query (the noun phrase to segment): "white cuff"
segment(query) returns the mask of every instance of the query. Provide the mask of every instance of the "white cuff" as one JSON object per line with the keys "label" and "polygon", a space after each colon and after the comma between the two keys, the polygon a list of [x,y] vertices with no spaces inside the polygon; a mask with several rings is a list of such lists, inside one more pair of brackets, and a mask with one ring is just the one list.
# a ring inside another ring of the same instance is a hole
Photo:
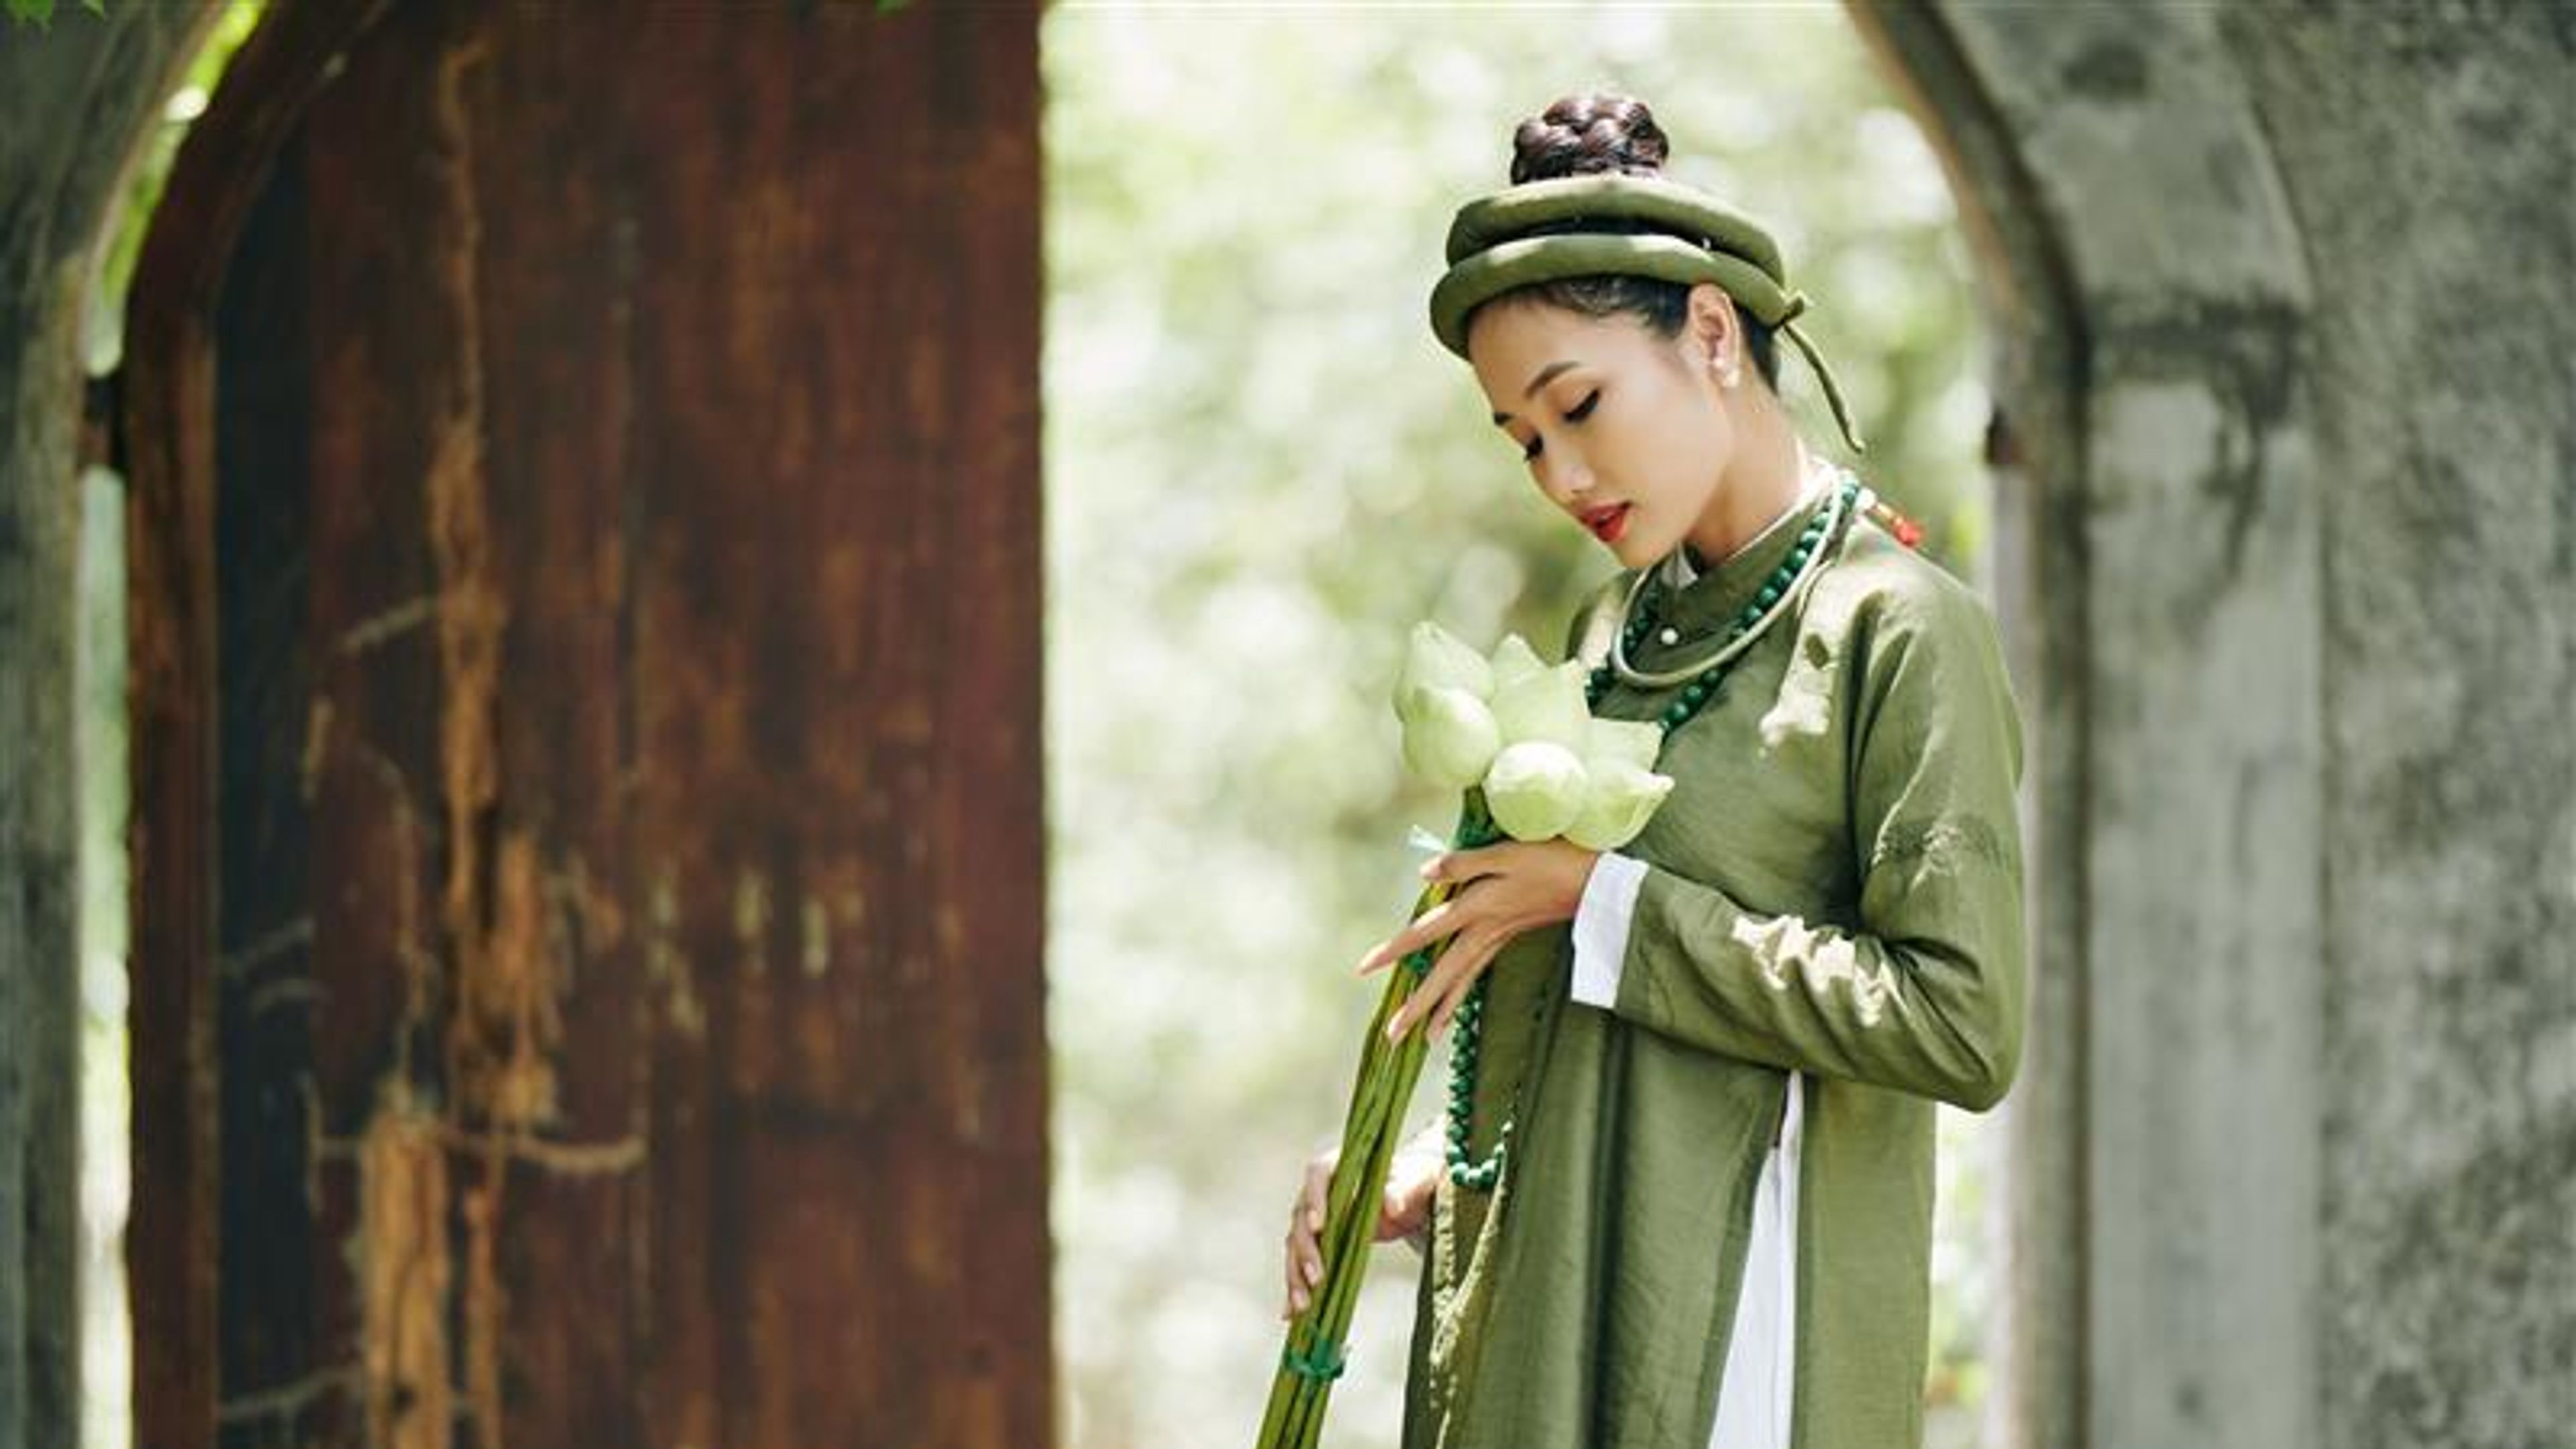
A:
{"label": "white cuff", "polygon": [[1574,961],[1569,991],[1573,1000],[1608,1010],[1616,1003],[1632,916],[1647,869],[1646,862],[1614,852],[1603,852],[1594,863],[1573,922]]}

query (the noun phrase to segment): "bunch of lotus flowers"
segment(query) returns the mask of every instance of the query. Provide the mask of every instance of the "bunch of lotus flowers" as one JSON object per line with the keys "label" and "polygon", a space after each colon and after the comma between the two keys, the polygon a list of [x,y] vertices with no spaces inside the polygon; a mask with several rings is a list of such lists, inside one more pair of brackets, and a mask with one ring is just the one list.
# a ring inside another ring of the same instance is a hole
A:
{"label": "bunch of lotus flowers", "polygon": [[[1634,838],[1673,786],[1653,770],[1663,734],[1657,723],[1598,720],[1591,715],[1579,661],[1548,665],[1515,633],[1488,655],[1479,654],[1431,622],[1416,625],[1395,698],[1407,768],[1431,785],[1465,792],[1452,848],[1476,848],[1504,837],[1535,842],[1561,836],[1589,850],[1610,851]],[[1412,954],[1393,972],[1366,1036],[1319,1241],[1324,1279],[1289,1329],[1257,1445],[1259,1449],[1315,1449],[1335,1379],[1405,1110],[1418,1078],[1427,1044],[1422,1022],[1390,1044],[1385,1027],[1454,937],[1446,936]],[[1440,882],[1421,892],[1408,923],[1454,893],[1456,882]]]}
{"label": "bunch of lotus flowers", "polygon": [[1652,772],[1663,738],[1658,723],[1599,720],[1590,715],[1583,666],[1575,660],[1546,666],[1518,634],[1508,635],[1489,657],[1481,656],[1431,622],[1417,624],[1396,701],[1407,767],[1429,783],[1450,788],[1480,789],[1497,827],[1516,841],[1541,841],[1561,836],[1589,850],[1610,851],[1634,838],[1672,787],[1672,780]]}

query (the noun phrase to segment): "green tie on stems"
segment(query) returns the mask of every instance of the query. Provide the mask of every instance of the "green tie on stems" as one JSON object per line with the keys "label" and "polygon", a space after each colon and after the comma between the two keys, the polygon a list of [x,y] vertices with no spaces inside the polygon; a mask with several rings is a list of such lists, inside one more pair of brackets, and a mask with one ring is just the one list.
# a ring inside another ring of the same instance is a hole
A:
{"label": "green tie on stems", "polygon": [[[1390,978],[1364,1041],[1339,1154],[1327,1196],[1326,1226],[1319,1240],[1324,1279],[1305,1310],[1290,1324],[1256,1449],[1316,1449],[1332,1385],[1343,1369],[1343,1350],[1398,1139],[1400,1119],[1413,1094],[1427,1050],[1427,1022],[1417,1022],[1400,1043],[1387,1041],[1386,1026],[1455,936],[1446,936],[1413,952]],[[1480,789],[1468,789],[1452,845],[1463,847],[1482,843],[1493,828]],[[1458,885],[1443,881],[1423,890],[1407,922],[1447,899]]]}

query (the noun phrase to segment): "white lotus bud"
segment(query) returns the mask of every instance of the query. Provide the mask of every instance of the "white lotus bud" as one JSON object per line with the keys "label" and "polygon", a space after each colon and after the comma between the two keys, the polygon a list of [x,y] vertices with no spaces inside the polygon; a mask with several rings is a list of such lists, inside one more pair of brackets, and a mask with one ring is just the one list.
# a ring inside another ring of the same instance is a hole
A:
{"label": "white lotus bud", "polygon": [[1495,758],[1482,783],[1485,800],[1494,821],[1512,838],[1527,842],[1543,841],[1560,835],[1579,813],[1587,796],[1587,777],[1581,760],[1567,747],[1551,740],[1524,740],[1505,746]]}
{"label": "white lotus bud", "polygon": [[1586,748],[1589,726],[1593,723],[1584,686],[1585,669],[1578,661],[1568,661],[1557,666],[1545,667],[1518,677],[1509,686],[1496,689],[1491,706],[1506,745],[1540,740],[1553,742],[1578,755]]}
{"label": "white lotus bud", "polygon": [[1612,760],[1622,761],[1640,770],[1651,771],[1659,760],[1664,732],[1656,721],[1625,721],[1595,718],[1590,725],[1583,754],[1588,768],[1596,768],[1600,762]]}
{"label": "white lotus bud", "polygon": [[1492,669],[1485,657],[1429,620],[1416,624],[1409,637],[1408,652],[1394,696],[1399,715],[1409,692],[1415,688],[1444,686],[1463,689],[1479,700],[1488,700],[1493,692]]}
{"label": "white lotus bud", "polygon": [[1514,633],[1506,635],[1491,653],[1490,664],[1496,693],[1517,680],[1546,668],[1545,663],[1519,634]]}
{"label": "white lotus bud", "polygon": [[1462,790],[1483,779],[1503,743],[1496,723],[1485,703],[1468,689],[1452,686],[1417,686],[1404,694],[1397,712],[1402,725],[1402,751],[1407,767],[1418,777],[1440,788]]}
{"label": "white lotus bud", "polygon": [[1568,840],[1589,850],[1609,851],[1627,843],[1637,835],[1674,786],[1673,779],[1616,759],[1597,759],[1587,767],[1587,789],[1579,811],[1563,832]]}

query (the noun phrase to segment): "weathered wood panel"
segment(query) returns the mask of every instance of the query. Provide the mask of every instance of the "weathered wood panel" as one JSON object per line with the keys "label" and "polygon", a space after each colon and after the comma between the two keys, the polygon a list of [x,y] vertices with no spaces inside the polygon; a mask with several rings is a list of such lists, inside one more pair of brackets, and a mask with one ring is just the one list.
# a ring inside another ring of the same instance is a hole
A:
{"label": "weathered wood panel", "polygon": [[[1051,1440],[1044,1057],[1035,12],[1012,9],[506,7],[398,5],[366,25],[290,3],[266,22],[192,142],[136,302],[166,352],[138,369],[138,423],[193,440],[138,470],[137,637],[172,640],[136,739],[153,878],[201,874],[212,902],[139,891],[137,1059],[194,1062],[139,1099],[137,1296],[180,1333],[138,1341],[141,1417],[154,1444],[1042,1444]],[[275,99],[330,76],[291,116]]]}

